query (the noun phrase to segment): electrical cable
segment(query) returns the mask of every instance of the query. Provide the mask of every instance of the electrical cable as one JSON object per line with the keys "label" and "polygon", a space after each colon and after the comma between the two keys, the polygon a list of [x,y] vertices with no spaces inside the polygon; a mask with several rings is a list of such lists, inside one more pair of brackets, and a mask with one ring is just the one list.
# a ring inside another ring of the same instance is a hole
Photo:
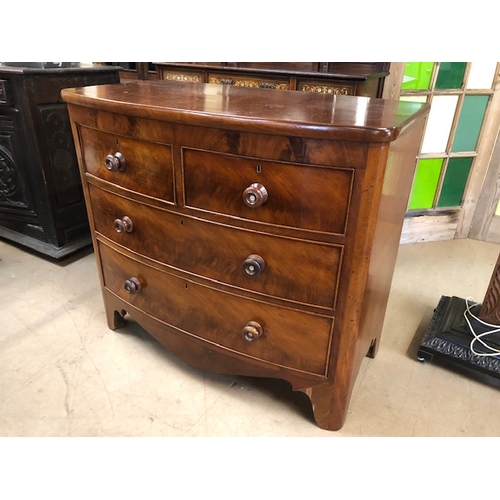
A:
{"label": "electrical cable", "polygon": [[[476,303],[472,297],[467,297],[466,301],[466,308],[464,312],[464,317],[474,338],[470,341],[470,349],[475,355],[485,357],[493,357],[500,356],[500,350],[488,345],[483,339],[483,338],[493,334],[500,333],[500,325],[494,325],[483,321],[474,315],[471,311],[473,307],[480,305],[479,303]],[[478,334],[473,327],[468,315],[475,321],[483,326],[492,329]],[[477,352],[474,348],[474,344],[478,342],[491,352]],[[468,305],[470,301],[472,304]]]}

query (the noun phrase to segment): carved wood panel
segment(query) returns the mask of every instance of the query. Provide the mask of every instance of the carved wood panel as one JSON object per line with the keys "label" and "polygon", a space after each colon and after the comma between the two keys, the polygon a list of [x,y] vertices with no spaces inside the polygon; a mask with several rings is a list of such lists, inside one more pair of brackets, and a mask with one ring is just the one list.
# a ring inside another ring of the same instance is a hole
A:
{"label": "carved wood panel", "polygon": [[500,324],[500,255],[499,255],[482,305],[479,314],[480,319],[486,322],[496,324]]}

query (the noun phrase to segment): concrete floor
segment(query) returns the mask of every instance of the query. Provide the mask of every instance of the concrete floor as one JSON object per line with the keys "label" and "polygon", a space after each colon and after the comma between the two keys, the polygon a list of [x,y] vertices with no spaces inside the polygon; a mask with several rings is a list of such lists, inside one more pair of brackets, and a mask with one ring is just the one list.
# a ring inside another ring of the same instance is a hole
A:
{"label": "concrete floor", "polygon": [[433,363],[421,363],[416,360],[416,351],[441,295],[471,296],[482,301],[500,250],[500,246],[471,239],[403,245],[400,249],[380,348],[376,359],[365,359],[355,385],[346,423],[338,433],[321,430],[314,423],[308,398],[301,393],[295,393],[282,381],[220,375],[193,369],[169,353],[134,323],[115,333],[107,328],[93,253],[88,249],[60,264],[0,240],[0,308],[2,315],[0,330],[0,436],[313,436],[500,436],[500,393],[498,389],[465,377]]}

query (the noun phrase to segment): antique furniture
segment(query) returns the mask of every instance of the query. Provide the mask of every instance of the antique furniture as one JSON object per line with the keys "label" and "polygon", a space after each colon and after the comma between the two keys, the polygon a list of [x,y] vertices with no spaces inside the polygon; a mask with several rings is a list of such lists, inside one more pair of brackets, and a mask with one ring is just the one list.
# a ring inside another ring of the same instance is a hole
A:
{"label": "antique furniture", "polygon": [[471,299],[445,295],[441,297],[419,347],[417,358],[421,361],[436,361],[444,366],[494,385],[500,385],[500,255],[495,265],[486,294],[482,303],[476,303]]}
{"label": "antique furniture", "polygon": [[119,67],[120,81],[128,80],[132,79],[147,80],[151,79],[156,80],[158,79],[157,71],[154,63],[148,62],[106,62],[100,64],[110,65]]}
{"label": "antique furniture", "polygon": [[231,374],[283,378],[310,397],[318,426],[338,430],[343,424],[354,381],[364,355],[376,355],[418,148],[429,106],[416,103],[205,84],[136,81],[124,84],[65,90],[61,93],[68,105],[90,219],[109,328],[122,327],[126,313],[175,354],[198,367]]}
{"label": "antique furniture", "polygon": [[157,62],[155,64],[159,79],[172,81],[199,82],[249,87],[269,88],[281,90],[297,90],[318,93],[367,96],[372,97],[382,97],[384,79],[388,75],[389,63],[369,62],[371,63],[331,62],[318,63],[310,62],[283,62],[279,63],[265,62],[203,63],[175,63]]}
{"label": "antique furniture", "polygon": [[51,257],[60,259],[91,243],[91,239],[76,156],[66,106],[60,97],[61,88],[119,82],[118,69],[103,66],[83,65],[76,63],[2,63],[0,67],[0,236]]}

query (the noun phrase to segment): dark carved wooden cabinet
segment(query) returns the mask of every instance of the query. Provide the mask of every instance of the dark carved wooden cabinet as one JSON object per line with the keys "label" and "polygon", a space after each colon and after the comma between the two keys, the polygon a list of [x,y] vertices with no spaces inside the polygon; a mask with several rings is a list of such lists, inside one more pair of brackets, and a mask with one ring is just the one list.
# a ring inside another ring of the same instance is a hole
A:
{"label": "dark carved wooden cabinet", "polygon": [[91,239],[67,109],[60,96],[61,88],[119,82],[118,70],[114,68],[73,63],[64,64],[36,63],[2,63],[0,67],[0,237],[10,240],[54,258],[62,258],[90,243]]}
{"label": "dark carved wooden cabinet", "polygon": [[204,84],[156,81],[63,90],[62,96],[68,103],[92,231],[108,324],[113,329],[123,326],[126,312],[171,351],[198,367],[232,374],[283,378],[310,397],[318,426],[337,430],[343,425],[353,384],[363,358],[377,350],[420,140],[429,107],[423,104],[364,98]]}
{"label": "dark carved wooden cabinet", "polygon": [[321,93],[335,95],[348,95],[374,97],[382,97],[383,86],[385,78],[389,73],[389,63],[379,62],[259,62],[205,63],[178,63],[156,62],[155,66],[159,79],[183,82],[195,82],[257,88],[264,88],[280,90],[294,90],[315,93]]}

